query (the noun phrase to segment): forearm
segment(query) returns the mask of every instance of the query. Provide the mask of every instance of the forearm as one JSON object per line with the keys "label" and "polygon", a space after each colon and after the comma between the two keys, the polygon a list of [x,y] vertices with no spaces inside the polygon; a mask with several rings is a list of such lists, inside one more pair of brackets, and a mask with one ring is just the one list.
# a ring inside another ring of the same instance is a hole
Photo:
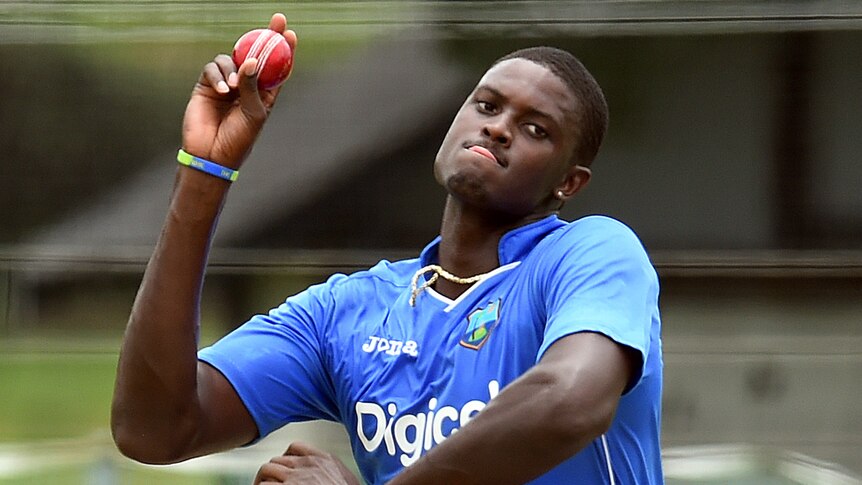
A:
{"label": "forearm", "polygon": [[112,427],[117,443],[124,452],[133,454],[140,459],[161,461],[154,453],[173,455],[193,438],[199,413],[197,394],[197,358],[199,303],[210,240],[227,190],[228,182],[183,167],[179,171],[170,207],[161,235],[146,270],[130,316],[120,355],[112,411]]}
{"label": "forearm", "polygon": [[558,392],[552,388],[558,384],[541,375],[534,374],[525,376],[502,392],[468,424],[395,478],[389,485],[416,484],[522,484],[538,476],[577,452],[602,432],[583,425],[562,423],[571,412],[562,408]]}
{"label": "forearm", "polygon": [[565,337],[550,347],[540,363],[507,386],[471,421],[396,477],[389,485],[418,484],[521,484],[539,476],[580,451],[608,429],[629,375],[630,362],[623,348],[600,335],[582,332]]}

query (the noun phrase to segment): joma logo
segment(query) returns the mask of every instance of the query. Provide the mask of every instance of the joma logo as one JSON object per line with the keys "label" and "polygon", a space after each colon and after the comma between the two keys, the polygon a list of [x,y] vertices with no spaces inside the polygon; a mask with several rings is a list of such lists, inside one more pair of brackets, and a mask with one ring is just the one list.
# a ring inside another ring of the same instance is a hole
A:
{"label": "joma logo", "polygon": [[409,340],[405,342],[374,336],[370,336],[368,341],[363,344],[362,350],[367,353],[378,353],[383,352],[388,355],[395,356],[402,354],[406,354],[415,358],[418,354],[418,345],[414,340]]}

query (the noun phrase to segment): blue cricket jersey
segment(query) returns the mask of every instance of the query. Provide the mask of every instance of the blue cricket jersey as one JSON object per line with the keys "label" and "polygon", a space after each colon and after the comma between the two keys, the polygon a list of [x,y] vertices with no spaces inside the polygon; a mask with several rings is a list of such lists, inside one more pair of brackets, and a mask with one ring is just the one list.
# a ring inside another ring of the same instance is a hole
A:
{"label": "blue cricket jersey", "polygon": [[657,275],[636,235],[620,222],[601,216],[591,216],[569,223],[551,216],[504,234],[499,245],[499,266],[453,301],[428,287],[410,306],[411,278],[420,268],[437,262],[439,238],[429,244],[417,259],[394,262],[382,261],[372,268],[348,276],[339,274],[292,297],[266,315],[256,316],[211,347],[201,350],[198,357],[218,369],[232,384],[256,422],[261,437],[290,422],[318,419],[333,420],[345,424],[362,477],[371,484],[383,484],[465,424],[505,387],[539,361],[547,348],[560,338],[581,331],[597,332],[640,353],[642,366],[621,399],[609,431],[585,448],[531,484],[663,484],[659,440],[662,379],[662,358]]}

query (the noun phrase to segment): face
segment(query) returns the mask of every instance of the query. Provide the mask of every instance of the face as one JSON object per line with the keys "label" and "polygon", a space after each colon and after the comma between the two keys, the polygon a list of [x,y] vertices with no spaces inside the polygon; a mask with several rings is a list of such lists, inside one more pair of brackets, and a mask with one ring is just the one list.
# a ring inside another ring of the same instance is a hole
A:
{"label": "face", "polygon": [[524,59],[510,59],[497,64],[486,73],[458,112],[437,154],[434,169],[436,180],[446,188],[450,195],[462,203],[518,218],[546,213],[559,207],[558,191],[564,190],[567,198],[577,190],[577,181],[571,178],[580,171],[570,163],[574,152],[577,126],[574,110],[575,97],[561,79],[545,67]]}

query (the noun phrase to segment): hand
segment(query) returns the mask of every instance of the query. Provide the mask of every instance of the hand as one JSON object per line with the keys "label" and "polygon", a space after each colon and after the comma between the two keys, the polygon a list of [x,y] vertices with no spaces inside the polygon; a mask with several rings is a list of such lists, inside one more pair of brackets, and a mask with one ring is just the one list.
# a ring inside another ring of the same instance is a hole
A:
{"label": "hand", "polygon": [[[237,170],[250,150],[277,98],[280,87],[269,90],[258,90],[256,73],[257,59],[248,59],[240,66],[235,66],[230,56],[221,54],[205,66],[194,88],[185,112],[183,124],[183,148],[189,153]],[[295,32],[286,29],[287,23],[283,14],[275,13],[271,19],[268,28],[282,34],[295,54],[297,39]]]}
{"label": "hand", "polygon": [[360,485],[359,481],[340,460],[330,454],[304,443],[294,441],[282,456],[275,457],[260,468],[255,478],[254,485],[296,484],[331,485]]}

